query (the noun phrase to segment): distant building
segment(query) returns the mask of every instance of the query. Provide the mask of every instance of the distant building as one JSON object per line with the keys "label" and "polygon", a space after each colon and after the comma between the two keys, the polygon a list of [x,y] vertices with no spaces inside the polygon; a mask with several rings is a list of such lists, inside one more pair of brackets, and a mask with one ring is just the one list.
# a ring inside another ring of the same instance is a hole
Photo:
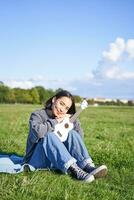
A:
{"label": "distant building", "polygon": [[120,103],[121,102],[125,104],[128,103],[128,100],[124,99],[120,99]]}
{"label": "distant building", "polygon": [[113,102],[117,103],[119,101],[122,103],[127,104],[128,102],[128,100],[126,99],[115,99],[105,98],[97,97],[99,98],[94,98],[94,101],[98,103],[104,103],[109,102]]}
{"label": "distant building", "polygon": [[115,99],[106,98],[102,98],[98,97],[99,98],[94,98],[94,101],[99,102],[103,102],[103,103],[107,102],[116,101]]}

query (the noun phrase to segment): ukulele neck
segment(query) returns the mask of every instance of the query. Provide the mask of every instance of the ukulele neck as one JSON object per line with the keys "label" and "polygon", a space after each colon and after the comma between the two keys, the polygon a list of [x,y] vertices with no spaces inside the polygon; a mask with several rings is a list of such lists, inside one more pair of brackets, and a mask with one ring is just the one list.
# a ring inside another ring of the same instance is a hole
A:
{"label": "ukulele neck", "polygon": [[70,122],[73,123],[82,111],[84,109],[80,108],[70,119]]}

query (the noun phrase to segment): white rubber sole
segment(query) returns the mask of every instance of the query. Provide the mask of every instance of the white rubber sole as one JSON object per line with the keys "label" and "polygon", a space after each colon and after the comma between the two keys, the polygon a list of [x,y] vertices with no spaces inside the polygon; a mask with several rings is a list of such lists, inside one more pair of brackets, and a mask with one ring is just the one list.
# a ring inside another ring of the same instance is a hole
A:
{"label": "white rubber sole", "polygon": [[98,167],[90,173],[92,175],[96,178],[101,178],[106,176],[107,174],[107,172],[108,170],[106,165],[101,165],[103,166]]}
{"label": "white rubber sole", "polygon": [[95,179],[93,175],[90,175],[85,181],[84,179],[85,182],[90,183],[94,181]]}

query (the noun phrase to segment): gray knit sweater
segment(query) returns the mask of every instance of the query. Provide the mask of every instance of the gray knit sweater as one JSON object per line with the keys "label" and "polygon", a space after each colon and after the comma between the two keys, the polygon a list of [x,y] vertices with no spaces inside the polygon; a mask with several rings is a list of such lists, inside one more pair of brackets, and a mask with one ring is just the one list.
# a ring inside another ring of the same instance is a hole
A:
{"label": "gray knit sweater", "polygon": [[[57,122],[57,121],[54,117],[51,110],[43,108],[44,109],[37,110],[31,114],[29,122],[30,126],[28,137],[27,139],[26,154],[24,158],[24,163],[28,162],[30,159],[34,151],[36,145],[40,139],[44,138],[47,133],[53,131]],[[73,129],[79,134],[80,134],[83,139],[83,131],[80,125],[80,123],[78,119],[74,121],[74,125]]]}

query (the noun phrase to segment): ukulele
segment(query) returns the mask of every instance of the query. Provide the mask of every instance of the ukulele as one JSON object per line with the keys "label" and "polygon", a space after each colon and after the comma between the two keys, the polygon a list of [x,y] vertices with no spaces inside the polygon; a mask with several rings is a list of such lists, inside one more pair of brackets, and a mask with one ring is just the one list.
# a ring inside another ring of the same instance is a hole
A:
{"label": "ukulele", "polygon": [[87,107],[87,104],[81,103],[80,108],[72,117],[65,117],[62,122],[59,123],[55,125],[54,133],[56,134],[61,141],[62,142],[66,141],[66,140],[68,136],[69,131],[73,129],[74,125],[73,123],[82,111],[83,110]]}

